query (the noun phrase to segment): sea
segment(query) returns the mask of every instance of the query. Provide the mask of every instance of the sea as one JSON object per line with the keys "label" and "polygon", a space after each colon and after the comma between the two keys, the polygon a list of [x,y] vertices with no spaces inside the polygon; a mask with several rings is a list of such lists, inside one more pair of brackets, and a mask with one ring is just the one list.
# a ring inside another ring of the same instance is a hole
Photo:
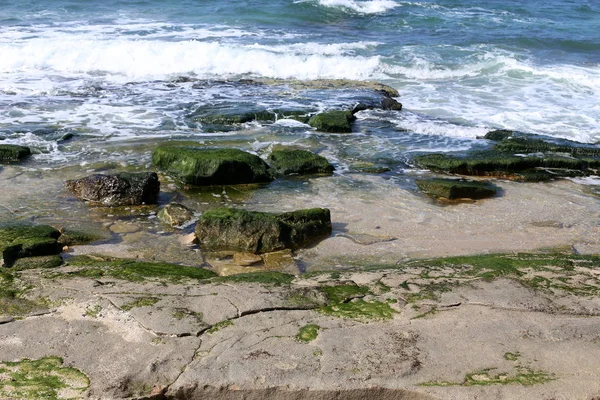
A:
{"label": "sea", "polygon": [[[248,85],[241,87],[230,82],[260,78],[291,80],[340,79],[381,82],[398,90],[403,112],[384,113],[369,110],[358,114],[359,120],[370,121],[369,136],[346,146],[364,148],[363,157],[398,158],[407,152],[466,149],[488,130],[504,128],[591,143],[600,142],[600,4],[594,0],[487,0],[435,0],[413,1],[391,0],[234,0],[223,2],[200,0],[0,0],[0,137],[3,143],[23,144],[35,148],[37,165],[52,169],[110,158],[134,164],[139,157],[128,154],[127,143],[150,143],[166,139],[212,141],[235,135],[237,142],[256,151],[278,141],[277,136],[301,141],[314,133],[309,126],[282,121],[271,125],[251,124],[233,133],[206,128],[189,117],[204,105],[233,102],[240,98],[272,108],[299,105],[314,110],[349,107],[354,100],[343,94],[305,93],[287,96]],[[329,150],[343,168],[344,154],[332,143]]]}

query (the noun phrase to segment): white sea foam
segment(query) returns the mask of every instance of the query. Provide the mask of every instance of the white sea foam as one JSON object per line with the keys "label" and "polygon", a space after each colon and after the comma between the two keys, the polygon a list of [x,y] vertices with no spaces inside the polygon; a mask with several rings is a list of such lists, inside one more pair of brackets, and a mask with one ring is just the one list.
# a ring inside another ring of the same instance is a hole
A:
{"label": "white sea foam", "polygon": [[48,74],[61,74],[68,76],[83,74],[94,75],[105,75],[107,79],[122,81],[152,79],[164,79],[170,75],[192,73],[201,76],[226,76],[251,74],[269,77],[309,79],[316,78],[368,79],[380,65],[379,57],[357,57],[327,54],[340,53],[343,47],[315,48],[312,54],[277,53],[269,50],[234,44],[222,44],[218,42],[184,41],[167,42],[163,41],[116,39],[112,40],[83,40],[69,35],[55,40],[35,39],[16,44],[0,43],[0,73],[11,74],[18,72],[32,76],[41,71]]}
{"label": "white sea foam", "polygon": [[398,6],[396,2],[392,0],[371,0],[367,1],[349,0],[318,0],[318,4],[322,6],[341,9],[345,9],[364,14],[373,14],[385,12]]}

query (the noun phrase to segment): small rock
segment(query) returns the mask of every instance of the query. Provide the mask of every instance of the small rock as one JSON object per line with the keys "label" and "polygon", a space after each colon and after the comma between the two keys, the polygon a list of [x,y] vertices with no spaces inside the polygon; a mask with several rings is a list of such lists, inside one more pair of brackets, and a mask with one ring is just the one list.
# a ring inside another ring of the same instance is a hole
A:
{"label": "small rock", "polygon": [[248,266],[260,263],[262,262],[262,258],[260,256],[253,253],[239,252],[241,253],[234,253],[233,256],[233,260],[234,264],[241,266]]}
{"label": "small rock", "polygon": [[355,118],[351,111],[342,111],[338,110],[336,111],[332,111],[320,113],[312,117],[308,122],[309,125],[320,131],[332,133],[348,133],[352,132],[350,124]]}
{"label": "small rock", "polygon": [[6,144],[2,144],[0,147],[0,162],[14,162],[19,161],[23,159],[31,154],[31,150],[27,147],[15,145]]}
{"label": "small rock", "polygon": [[287,175],[324,174],[330,174],[334,171],[334,167],[323,157],[305,150],[283,149],[285,150],[276,150],[271,153],[268,160],[271,168],[276,174]]}
{"label": "small rock", "polygon": [[415,182],[420,190],[433,197],[450,199],[451,200],[464,198],[473,199],[481,199],[494,196],[499,188],[487,181],[475,181],[451,179],[417,179]]}
{"label": "small rock", "polygon": [[402,108],[402,104],[396,100],[392,98],[387,98],[387,97],[382,100],[382,108],[385,110],[391,110],[400,111]]}
{"label": "small rock", "polygon": [[76,197],[82,200],[106,206],[139,205],[144,204],[151,204],[157,202],[160,189],[160,184],[157,174],[153,172],[144,172],[140,173],[123,173],[112,175],[95,174],[81,179],[67,181],[66,184]]}
{"label": "small rock", "polygon": [[280,251],[266,253],[262,255],[265,265],[266,269],[283,269],[296,268],[296,262],[293,257],[291,250],[288,249]]}
{"label": "small rock", "polygon": [[192,211],[186,207],[180,204],[176,203],[171,203],[162,208],[157,215],[160,220],[165,223],[173,227],[181,226],[190,221],[195,217]]}
{"label": "small rock", "polygon": [[191,234],[184,235],[179,238],[180,243],[181,243],[186,246],[191,246],[197,243],[197,239],[195,233],[189,233]]}

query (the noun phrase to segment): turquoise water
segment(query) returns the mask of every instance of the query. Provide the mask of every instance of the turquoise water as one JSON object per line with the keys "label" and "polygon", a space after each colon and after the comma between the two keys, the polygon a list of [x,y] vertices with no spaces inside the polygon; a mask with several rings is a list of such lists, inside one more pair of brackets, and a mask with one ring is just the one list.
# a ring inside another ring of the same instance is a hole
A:
{"label": "turquoise water", "polygon": [[[270,108],[297,105],[299,99],[259,92],[254,88],[219,84],[224,80],[259,77],[293,79],[339,78],[381,81],[398,89],[404,109],[401,113],[363,112],[358,116],[372,134],[343,141],[324,140],[329,152],[341,166],[348,156],[370,160],[402,158],[409,151],[469,148],[475,137],[495,128],[507,128],[594,143],[600,139],[600,3],[593,1],[432,0],[415,2],[392,0],[356,0],[182,1],[0,1],[0,135],[5,142],[25,144],[37,148],[36,160],[43,165],[57,166],[106,158],[140,160],[119,146],[128,143],[150,143],[159,139],[228,140],[256,150],[277,142],[310,140],[314,132],[306,125],[247,126],[248,131],[214,132],[189,120],[196,107],[245,96]],[[300,105],[312,110],[351,105],[352,99],[320,93],[302,94],[309,99]],[[68,133],[76,136],[68,141],[60,141]]]}

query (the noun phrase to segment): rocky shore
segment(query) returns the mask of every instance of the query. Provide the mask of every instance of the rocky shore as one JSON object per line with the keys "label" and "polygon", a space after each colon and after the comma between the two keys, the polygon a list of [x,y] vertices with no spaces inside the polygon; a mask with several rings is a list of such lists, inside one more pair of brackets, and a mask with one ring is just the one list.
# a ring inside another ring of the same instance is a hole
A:
{"label": "rocky shore", "polygon": [[[600,369],[598,279],[600,234],[596,187],[579,185],[575,180],[598,176],[600,146],[505,130],[488,132],[474,151],[414,153],[405,161],[407,182],[400,184],[390,172],[398,159],[386,165],[368,164],[340,173],[327,153],[288,144],[257,152],[187,141],[168,140],[143,150],[150,163],[132,168],[91,169],[86,175],[76,169],[50,174],[27,167],[36,149],[0,143],[1,181],[13,189],[0,195],[0,204],[8,213],[0,221],[0,398],[263,399],[346,399],[594,398],[600,391],[594,371]],[[196,109],[190,118],[215,131],[239,130],[247,123],[270,124],[283,118],[326,135],[354,135],[361,110],[403,111],[396,90],[382,85],[340,81],[286,82],[290,87],[351,90],[358,103],[327,110],[288,109],[272,110],[241,102],[235,108]],[[35,188],[49,192],[44,210],[54,214],[22,218],[15,204]],[[243,85],[284,85],[279,80],[243,83]]]}

